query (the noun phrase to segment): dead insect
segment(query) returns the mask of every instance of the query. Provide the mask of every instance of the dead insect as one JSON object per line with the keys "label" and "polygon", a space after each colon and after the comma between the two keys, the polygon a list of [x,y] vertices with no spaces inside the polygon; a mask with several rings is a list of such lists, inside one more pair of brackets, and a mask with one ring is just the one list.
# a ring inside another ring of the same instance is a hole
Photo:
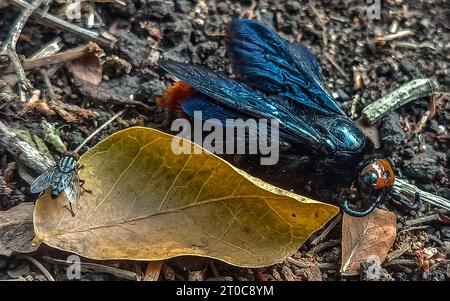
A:
{"label": "dead insect", "polygon": [[75,203],[80,197],[81,193],[81,189],[86,192],[92,193],[92,191],[84,188],[83,185],[85,181],[80,179],[78,173],[79,169],[83,167],[76,162],[79,158],[78,153],[86,144],[89,141],[109,124],[124,113],[126,109],[124,109],[113,116],[99,127],[89,136],[73,151],[63,156],[56,165],[49,168],[32,182],[30,189],[30,193],[41,193],[48,188],[51,187],[51,197],[56,198],[63,192],[68,199],[70,208],[68,208],[72,215],[75,216],[75,215],[72,209],[72,203]]}
{"label": "dead insect", "polygon": [[333,179],[335,174],[341,182],[357,181],[357,194],[368,194],[366,200],[375,200],[368,210],[362,211],[351,210],[346,198],[344,210],[355,216],[364,216],[370,213],[377,205],[385,200],[391,190],[395,177],[388,160],[367,160],[373,157],[374,145],[358,126],[341,108],[326,87],[317,60],[307,47],[299,43],[289,44],[270,28],[255,20],[235,19],[227,26],[225,40],[235,79],[224,74],[212,71],[197,65],[166,60],[159,60],[158,65],[163,69],[185,83],[167,92],[157,103],[170,104],[164,96],[171,98],[177,102],[172,107],[180,107],[187,115],[194,117],[196,111],[202,111],[202,120],[215,119],[225,124],[227,119],[238,119],[246,120],[254,118],[279,121],[279,133],[285,145],[289,145],[290,151],[300,158],[299,168],[317,178]]}
{"label": "dead insect", "polygon": [[72,203],[75,203],[79,198],[81,189],[87,190],[82,187],[84,181],[79,179],[78,173],[79,167],[77,160],[77,156],[73,154],[69,154],[62,157],[56,166],[51,167],[33,181],[30,187],[30,193],[40,193],[50,187],[51,187],[51,197],[56,198],[63,192],[69,201],[71,215],[75,217],[72,207]]}
{"label": "dead insect", "polygon": [[375,209],[375,207],[384,202],[386,199],[391,198],[397,200],[411,210],[417,210],[421,206],[420,198],[420,194],[416,191],[413,205],[408,201],[404,200],[404,196],[393,191],[393,185],[395,181],[395,174],[392,167],[393,165],[392,161],[384,159],[373,159],[365,166],[358,177],[356,187],[349,189],[354,191],[365,200],[375,198],[367,209],[360,211],[350,208],[347,195],[343,198],[342,209],[348,214],[358,217],[362,217],[367,215]]}

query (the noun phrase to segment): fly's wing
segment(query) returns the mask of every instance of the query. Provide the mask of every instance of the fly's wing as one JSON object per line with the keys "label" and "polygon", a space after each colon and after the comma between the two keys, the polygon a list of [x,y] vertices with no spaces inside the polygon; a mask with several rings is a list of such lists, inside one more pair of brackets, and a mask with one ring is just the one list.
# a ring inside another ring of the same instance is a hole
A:
{"label": "fly's wing", "polygon": [[228,53],[231,59],[234,73],[243,82],[269,95],[278,95],[290,99],[294,102],[327,113],[332,112],[338,114],[345,115],[323,84],[318,65],[314,55],[304,46],[300,44],[290,45],[285,41],[273,30],[255,20],[235,19],[227,28],[226,40]]}
{"label": "fly's wing", "polygon": [[30,187],[30,192],[33,193],[39,193],[43,191],[52,185],[54,178],[58,171],[56,166],[48,169],[34,180],[31,184]]}
{"label": "fly's wing", "polygon": [[232,79],[221,73],[212,72],[202,67],[189,64],[180,63],[172,61],[160,61],[159,66],[181,80],[189,84],[197,91],[210,97],[218,106],[213,107],[211,104],[209,108],[214,111],[226,109],[249,117],[266,119],[270,120],[274,119],[278,121],[280,129],[297,141],[302,142],[307,142],[313,146],[319,145],[324,137],[314,128],[293,113],[292,109],[282,100],[276,100],[266,95]]}
{"label": "fly's wing", "polygon": [[79,177],[77,173],[73,172],[74,173],[67,174],[66,173],[67,177],[64,177],[63,181],[65,182],[63,187],[65,187],[64,192],[66,196],[70,203],[74,203],[79,199],[80,195],[80,188]]}

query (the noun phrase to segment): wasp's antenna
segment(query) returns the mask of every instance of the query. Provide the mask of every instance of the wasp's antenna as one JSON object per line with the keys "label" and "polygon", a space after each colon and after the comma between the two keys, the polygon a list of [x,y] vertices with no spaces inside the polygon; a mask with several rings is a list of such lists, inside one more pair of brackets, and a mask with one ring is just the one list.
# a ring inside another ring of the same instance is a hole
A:
{"label": "wasp's antenna", "polygon": [[90,135],[71,153],[78,153],[87,142],[88,142],[96,135],[101,131],[108,125],[113,121],[123,114],[126,110],[127,109],[123,109],[123,110],[119,112],[113,116],[106,122],[99,127]]}

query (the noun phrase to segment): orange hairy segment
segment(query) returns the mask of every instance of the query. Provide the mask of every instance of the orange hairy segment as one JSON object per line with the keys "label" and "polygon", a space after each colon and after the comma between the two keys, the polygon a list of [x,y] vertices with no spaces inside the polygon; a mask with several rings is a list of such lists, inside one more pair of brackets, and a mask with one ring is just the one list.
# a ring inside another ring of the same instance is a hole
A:
{"label": "orange hairy segment", "polygon": [[162,96],[156,99],[156,104],[164,106],[172,110],[181,110],[181,103],[187,98],[194,95],[196,92],[191,86],[186,83],[181,81],[178,81],[167,87]]}

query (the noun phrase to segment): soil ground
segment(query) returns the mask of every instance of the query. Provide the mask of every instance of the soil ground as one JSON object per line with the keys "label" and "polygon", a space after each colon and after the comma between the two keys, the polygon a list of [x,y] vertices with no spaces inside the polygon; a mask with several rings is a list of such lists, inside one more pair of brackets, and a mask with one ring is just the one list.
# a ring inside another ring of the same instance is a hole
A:
{"label": "soil ground", "polygon": [[[104,23],[100,27],[114,35],[118,41],[113,49],[103,48],[107,56],[116,55],[132,65],[131,72],[127,74],[115,68],[104,68],[102,83],[98,86],[109,93],[99,101],[86,101],[94,97],[83,89],[79,89],[66,68],[62,67],[50,78],[55,94],[63,102],[91,109],[99,115],[93,118],[78,118],[70,123],[57,115],[46,120],[69,126],[61,129],[61,137],[70,149],[74,149],[87,135],[121,109],[121,105],[105,104],[105,98],[134,96],[134,100],[148,105],[147,110],[135,106],[128,109],[121,121],[109,127],[90,142],[90,147],[112,133],[127,126],[142,125],[169,131],[171,121],[178,117],[177,113],[157,105],[155,100],[173,80],[155,64],[159,58],[171,59],[203,65],[211,69],[231,73],[224,45],[224,25],[234,17],[251,16],[270,25],[289,42],[303,42],[316,54],[327,86],[347,113],[355,119],[360,118],[362,109],[368,104],[405,83],[418,78],[434,78],[439,82],[441,91],[448,91],[450,79],[448,50],[449,46],[450,11],[448,1],[416,1],[394,0],[382,1],[379,20],[367,18],[367,1],[346,1],[340,0],[322,1],[264,0],[252,1],[126,0],[126,6],[96,2],[95,9]],[[381,147],[375,151],[379,156],[393,158],[396,173],[422,189],[450,199],[450,189],[448,179],[450,106],[447,95],[436,104],[436,114],[426,123],[419,136],[413,131],[430,106],[430,97],[421,98],[391,113],[378,123]],[[166,261],[162,279],[193,279],[199,274],[205,279],[241,280],[262,279],[276,280],[309,279],[307,273],[296,265],[287,262],[257,271],[232,267],[215,260],[212,269],[208,259],[185,258]],[[319,246],[313,247],[310,243],[321,231],[304,244],[294,257],[311,259],[307,253],[313,254],[323,280],[354,280],[360,276],[344,277],[339,275],[340,257],[340,223]],[[276,168],[262,168],[243,156],[226,156],[228,161],[251,174],[289,190],[305,193],[305,185],[292,170],[295,163],[287,154]],[[405,253],[383,268],[382,280],[448,280],[450,272],[445,265],[432,265],[426,272],[409,252]],[[87,43],[72,34],[42,26],[32,20],[26,25],[19,39],[17,53],[28,58],[57,36],[62,38],[65,50]],[[437,221],[398,235],[395,246],[405,242],[418,243],[423,249],[436,248],[444,258],[449,259],[450,225]],[[17,99],[6,103],[0,103],[0,120],[7,125],[43,137],[43,130],[40,126],[42,115],[37,111],[20,116],[22,105]],[[34,200],[28,192],[28,184],[15,172],[10,180],[14,184],[12,193],[0,195],[0,210],[7,210],[21,202]],[[0,257],[0,279],[10,278],[11,273],[23,269],[36,280],[44,279],[39,270],[13,257]],[[396,213],[400,229],[404,226],[404,222],[439,212],[438,208],[425,204],[418,212],[407,211],[395,206],[387,205],[388,209]],[[16,8],[0,5],[0,41],[5,41],[18,12]],[[35,70],[28,75],[35,89],[40,89],[46,98],[50,97],[49,90],[40,73]],[[0,185],[5,185],[5,171],[14,158],[1,148],[2,172]],[[408,29],[412,34],[383,43],[376,42],[376,37],[397,33]],[[115,276],[96,272],[83,274],[83,280],[119,279]],[[56,273],[58,279],[65,279],[65,274],[57,265],[46,263],[47,268]],[[66,254],[53,250],[41,250],[42,254],[50,254],[54,257],[65,258]],[[62,4],[54,3],[49,12],[61,15]],[[355,80],[355,72],[361,75],[360,88]],[[51,154],[58,158],[58,152],[50,147]],[[87,21],[83,18],[78,23],[85,27]]]}

